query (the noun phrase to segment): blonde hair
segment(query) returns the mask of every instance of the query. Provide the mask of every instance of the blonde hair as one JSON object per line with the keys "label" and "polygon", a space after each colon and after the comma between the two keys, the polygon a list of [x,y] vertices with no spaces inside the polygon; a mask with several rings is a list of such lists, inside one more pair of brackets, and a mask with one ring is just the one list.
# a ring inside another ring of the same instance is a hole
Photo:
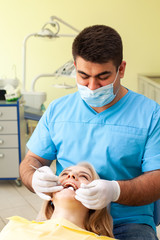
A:
{"label": "blonde hair", "polygon": [[[104,208],[100,210],[89,210],[89,213],[84,221],[84,225],[86,230],[90,231],[99,235],[109,236],[110,237],[114,237],[112,232],[113,226],[111,215],[109,213],[107,209],[107,207]],[[52,215],[54,210],[54,206],[52,202],[50,201],[44,201],[44,202],[38,216],[38,220],[41,220],[39,221],[50,219]],[[94,168],[92,165],[86,162],[81,162],[76,165],[84,167],[90,170],[91,174],[92,174],[93,180],[99,179],[99,177]]]}

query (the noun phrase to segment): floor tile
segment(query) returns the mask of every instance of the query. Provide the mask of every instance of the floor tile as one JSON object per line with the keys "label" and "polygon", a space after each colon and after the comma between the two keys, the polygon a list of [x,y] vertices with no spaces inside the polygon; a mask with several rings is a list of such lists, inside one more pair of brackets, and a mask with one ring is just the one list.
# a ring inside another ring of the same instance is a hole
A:
{"label": "floor tile", "polygon": [[24,205],[26,201],[24,197],[20,195],[14,187],[9,183],[5,183],[0,181],[0,210],[3,209],[15,207],[22,206]]}
{"label": "floor tile", "polygon": [[26,196],[25,199],[27,202],[28,203],[32,206],[33,209],[38,212],[40,209],[42,205],[43,201],[43,200],[39,198],[36,194],[31,194],[33,195]]}
{"label": "floor tile", "polygon": [[3,218],[3,220],[6,224],[8,221],[7,217],[8,218],[12,216],[18,216],[23,217],[29,220],[35,220],[38,214],[34,209],[27,204],[26,205],[18,207],[13,208],[9,208],[1,210],[1,218]]}

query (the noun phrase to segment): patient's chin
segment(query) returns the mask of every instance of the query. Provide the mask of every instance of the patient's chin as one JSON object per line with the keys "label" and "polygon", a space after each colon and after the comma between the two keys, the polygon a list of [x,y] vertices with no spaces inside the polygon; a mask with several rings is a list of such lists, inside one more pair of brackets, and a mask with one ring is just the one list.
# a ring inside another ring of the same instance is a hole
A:
{"label": "patient's chin", "polygon": [[75,197],[75,191],[70,188],[65,188],[60,191],[55,193],[53,193],[53,199],[69,199],[76,200]]}
{"label": "patient's chin", "polygon": [[61,190],[61,192],[66,194],[71,195],[69,196],[75,195],[75,191],[73,189],[69,188],[63,188],[65,189]]}

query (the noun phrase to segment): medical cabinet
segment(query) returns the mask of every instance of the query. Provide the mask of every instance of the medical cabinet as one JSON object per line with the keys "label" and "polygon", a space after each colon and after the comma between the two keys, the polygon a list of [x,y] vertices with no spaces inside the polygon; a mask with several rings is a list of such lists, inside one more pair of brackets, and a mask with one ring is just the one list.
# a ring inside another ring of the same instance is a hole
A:
{"label": "medical cabinet", "polygon": [[155,100],[159,105],[160,103],[160,73],[159,75],[157,74],[139,74],[138,77],[138,92],[146,96],[151,99]]}
{"label": "medical cabinet", "polygon": [[14,102],[0,101],[0,180],[5,180],[9,179],[16,180],[18,184],[19,181],[20,183],[19,176],[19,165],[23,158],[24,158],[25,152],[25,132],[24,111],[23,101],[22,98]]}

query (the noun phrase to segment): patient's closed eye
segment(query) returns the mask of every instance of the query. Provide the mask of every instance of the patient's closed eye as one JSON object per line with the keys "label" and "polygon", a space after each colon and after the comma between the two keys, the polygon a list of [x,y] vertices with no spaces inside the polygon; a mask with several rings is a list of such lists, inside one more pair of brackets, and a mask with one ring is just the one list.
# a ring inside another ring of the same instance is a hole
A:
{"label": "patient's closed eye", "polygon": [[89,180],[88,176],[84,175],[79,175],[80,178],[86,178],[84,179]]}
{"label": "patient's closed eye", "polygon": [[69,174],[67,172],[63,172],[60,176],[67,176]]}

